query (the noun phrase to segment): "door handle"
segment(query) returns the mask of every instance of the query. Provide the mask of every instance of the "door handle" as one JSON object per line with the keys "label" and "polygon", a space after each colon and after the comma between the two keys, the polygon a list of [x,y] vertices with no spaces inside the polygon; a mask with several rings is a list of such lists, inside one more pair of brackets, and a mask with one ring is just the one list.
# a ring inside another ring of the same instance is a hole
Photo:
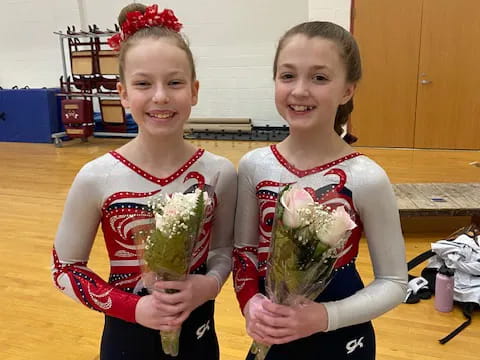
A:
{"label": "door handle", "polygon": [[0,112],[0,120],[6,121],[6,113],[4,112]]}
{"label": "door handle", "polygon": [[426,85],[432,83],[432,81],[423,79],[419,82],[423,85]]}

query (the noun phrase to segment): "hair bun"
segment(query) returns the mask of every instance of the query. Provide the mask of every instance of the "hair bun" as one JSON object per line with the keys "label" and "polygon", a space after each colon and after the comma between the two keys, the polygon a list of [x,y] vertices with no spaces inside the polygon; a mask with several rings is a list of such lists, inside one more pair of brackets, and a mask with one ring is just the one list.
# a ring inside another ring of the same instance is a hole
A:
{"label": "hair bun", "polygon": [[122,42],[126,41],[130,36],[134,35],[137,31],[148,28],[162,27],[177,33],[181,30],[182,25],[178,20],[174,13],[171,9],[165,9],[161,12],[158,11],[158,5],[145,6],[141,4],[131,4],[123,8],[119,16],[119,20],[121,31],[106,40],[113,50],[120,50]]}
{"label": "hair bun", "polygon": [[352,134],[347,132],[343,137],[343,139],[347,144],[351,144],[355,143],[358,139],[357,137]]}
{"label": "hair bun", "polygon": [[126,5],[120,12],[118,16],[118,23],[121,27],[127,18],[127,14],[134,11],[138,11],[142,13],[146,11],[147,6],[140,3],[133,3]]}

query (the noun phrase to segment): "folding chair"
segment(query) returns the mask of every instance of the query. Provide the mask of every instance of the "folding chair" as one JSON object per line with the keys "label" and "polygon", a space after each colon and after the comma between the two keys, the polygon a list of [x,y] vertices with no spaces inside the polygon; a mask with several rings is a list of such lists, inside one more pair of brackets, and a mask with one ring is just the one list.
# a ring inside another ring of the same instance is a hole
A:
{"label": "folding chair", "polygon": [[125,112],[124,108],[123,108],[119,99],[111,99],[99,98],[100,107],[102,120],[102,124],[106,132],[114,132],[123,133],[127,132],[127,128]]}

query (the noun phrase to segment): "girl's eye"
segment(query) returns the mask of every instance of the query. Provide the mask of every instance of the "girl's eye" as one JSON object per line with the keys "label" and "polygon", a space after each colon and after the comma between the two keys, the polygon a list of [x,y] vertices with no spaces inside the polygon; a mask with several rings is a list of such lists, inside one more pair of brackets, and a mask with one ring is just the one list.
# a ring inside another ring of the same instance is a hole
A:
{"label": "girl's eye", "polygon": [[173,80],[169,82],[169,85],[174,87],[178,87],[184,84],[185,82],[181,80]]}
{"label": "girl's eye", "polygon": [[146,81],[135,81],[134,84],[134,86],[139,87],[145,87],[149,86],[149,83]]}
{"label": "girl's eye", "polygon": [[315,74],[317,75],[314,75],[313,79],[318,82],[321,82],[329,80],[325,77],[326,76],[319,74]]}
{"label": "girl's eye", "polygon": [[282,73],[284,74],[280,74],[279,78],[282,80],[289,80],[294,78],[294,75],[290,73]]}

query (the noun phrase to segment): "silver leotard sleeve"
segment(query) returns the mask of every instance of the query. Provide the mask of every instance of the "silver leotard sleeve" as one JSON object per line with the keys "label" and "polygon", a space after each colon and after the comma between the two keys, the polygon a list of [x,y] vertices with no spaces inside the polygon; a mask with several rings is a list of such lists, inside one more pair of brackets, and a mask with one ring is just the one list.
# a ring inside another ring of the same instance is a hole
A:
{"label": "silver leotard sleeve", "polygon": [[396,200],[392,187],[386,174],[376,163],[370,162],[352,177],[355,183],[354,203],[363,223],[374,274],[374,280],[363,289],[351,296],[342,300],[325,303],[328,315],[328,331],[368,321],[377,317],[401,303],[405,297],[407,285],[407,273],[404,240],[402,234]]}
{"label": "silver leotard sleeve", "polygon": [[211,163],[212,170],[217,171],[221,174],[216,185],[215,191],[218,199],[218,205],[216,210],[209,253],[207,263],[207,275],[213,276],[217,279],[220,289],[230,274],[232,265],[233,232],[236,200],[237,188],[237,174],[234,165],[225,159],[218,157],[217,161]]}

